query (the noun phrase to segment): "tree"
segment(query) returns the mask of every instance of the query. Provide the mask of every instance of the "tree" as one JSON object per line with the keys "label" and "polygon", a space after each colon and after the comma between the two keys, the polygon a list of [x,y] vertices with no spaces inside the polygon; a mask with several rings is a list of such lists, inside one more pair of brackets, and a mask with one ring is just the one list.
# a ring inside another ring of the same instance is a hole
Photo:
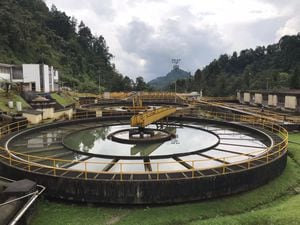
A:
{"label": "tree", "polygon": [[137,91],[145,91],[149,89],[148,85],[146,83],[143,78],[143,77],[140,76],[136,78],[135,86],[134,90]]}
{"label": "tree", "polygon": [[300,74],[299,67],[297,67],[292,75],[290,79],[290,88],[295,89],[300,89]]}

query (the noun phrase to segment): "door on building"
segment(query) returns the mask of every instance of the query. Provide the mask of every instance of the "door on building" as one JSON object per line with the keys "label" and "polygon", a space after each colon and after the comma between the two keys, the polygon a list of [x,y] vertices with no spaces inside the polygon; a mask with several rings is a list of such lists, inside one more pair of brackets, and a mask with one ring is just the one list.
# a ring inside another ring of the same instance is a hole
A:
{"label": "door on building", "polygon": [[36,91],[36,87],[35,83],[31,83],[31,89],[32,91]]}

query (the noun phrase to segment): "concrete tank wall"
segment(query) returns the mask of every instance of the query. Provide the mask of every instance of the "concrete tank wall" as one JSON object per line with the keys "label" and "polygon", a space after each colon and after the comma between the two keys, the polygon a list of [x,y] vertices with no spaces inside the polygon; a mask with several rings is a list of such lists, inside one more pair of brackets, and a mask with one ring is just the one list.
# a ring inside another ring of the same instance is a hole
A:
{"label": "concrete tank wall", "polygon": [[167,180],[135,181],[126,180],[124,181],[105,180],[89,179],[86,180],[67,177],[62,177],[36,173],[17,169],[6,164],[0,162],[0,174],[4,174],[8,177],[18,178],[25,177],[34,181],[47,187],[45,195],[52,198],[97,203],[130,204],[148,204],[171,203],[185,202],[218,197],[246,191],[257,187],[268,182],[272,179],[281,174],[286,165],[286,153],[278,159],[267,164],[238,172],[223,175],[207,176],[191,179]]}

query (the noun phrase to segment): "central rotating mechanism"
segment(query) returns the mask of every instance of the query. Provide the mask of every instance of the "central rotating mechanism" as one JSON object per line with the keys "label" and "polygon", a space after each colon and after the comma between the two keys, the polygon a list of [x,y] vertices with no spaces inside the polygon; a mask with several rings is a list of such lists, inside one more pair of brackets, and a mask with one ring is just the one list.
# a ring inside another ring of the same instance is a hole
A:
{"label": "central rotating mechanism", "polygon": [[[125,129],[116,131],[108,135],[108,139],[117,142],[129,144],[146,143],[155,143],[162,142],[170,140],[177,136],[174,134],[164,129],[162,124],[159,126],[158,122],[172,114],[176,112],[176,109],[172,107],[161,107],[163,108],[154,109],[150,111],[145,111],[135,115],[131,119],[131,127],[135,127],[130,129]],[[152,123],[157,123],[157,127],[161,129],[145,128]]]}
{"label": "central rotating mechanism", "polygon": [[155,143],[164,142],[170,140],[175,137],[176,137],[176,135],[166,130],[161,129],[143,128],[135,128],[131,129],[125,129],[119,130],[108,135],[108,139],[109,139],[116,142],[128,144],[149,143]]}

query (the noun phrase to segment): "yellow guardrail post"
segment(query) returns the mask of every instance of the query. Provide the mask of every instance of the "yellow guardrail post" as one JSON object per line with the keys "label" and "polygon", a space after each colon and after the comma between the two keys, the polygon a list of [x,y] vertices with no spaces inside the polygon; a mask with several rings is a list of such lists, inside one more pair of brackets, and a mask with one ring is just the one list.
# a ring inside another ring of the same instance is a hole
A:
{"label": "yellow guardrail post", "polygon": [[56,176],[56,162],[54,158],[53,161],[53,175]]}
{"label": "yellow guardrail post", "polygon": [[28,169],[29,173],[31,170],[30,159],[30,155],[27,156]]}
{"label": "yellow guardrail post", "polygon": [[159,180],[159,162],[157,162],[157,180]]}
{"label": "yellow guardrail post", "polygon": [[85,174],[85,181],[87,178],[87,162],[84,162]]}
{"label": "yellow guardrail post", "polygon": [[12,157],[10,153],[9,154],[9,161],[10,167],[12,164]]}
{"label": "yellow guardrail post", "polygon": [[195,168],[194,163],[194,159],[192,162],[192,178],[194,178]]}
{"label": "yellow guardrail post", "polygon": [[120,163],[120,180],[123,181],[123,163]]}

